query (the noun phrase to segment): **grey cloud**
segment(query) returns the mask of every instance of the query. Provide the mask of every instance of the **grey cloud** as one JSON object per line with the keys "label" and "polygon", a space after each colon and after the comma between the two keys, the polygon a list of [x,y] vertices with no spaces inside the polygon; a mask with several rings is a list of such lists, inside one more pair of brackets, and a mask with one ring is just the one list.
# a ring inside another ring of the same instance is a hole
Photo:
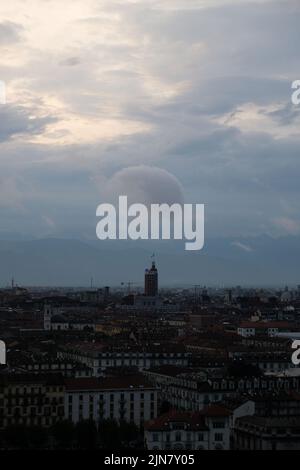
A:
{"label": "grey cloud", "polygon": [[80,64],[81,62],[81,61],[80,57],[79,57],[73,56],[75,57],[69,57],[61,61],[60,62],[59,64],[63,66],[75,66]]}
{"label": "grey cloud", "polygon": [[50,116],[42,117],[35,117],[33,111],[21,106],[7,105],[0,106],[0,142],[8,140],[12,137],[21,134],[34,135],[43,131],[48,124],[54,122],[56,119]]}
{"label": "grey cloud", "polygon": [[20,41],[24,30],[22,26],[22,25],[9,21],[5,21],[0,23],[0,44],[4,46],[12,44]]}
{"label": "grey cloud", "polygon": [[270,112],[264,113],[266,114],[274,119],[279,123],[284,126],[291,124],[300,119],[300,108],[296,106],[291,103],[281,106],[278,110]]}
{"label": "grey cloud", "polygon": [[183,189],[178,179],[168,171],[152,166],[140,165],[124,168],[112,175],[112,177],[104,181],[102,177],[98,178],[99,190],[102,199],[106,202],[116,202],[121,194],[127,196],[130,204],[135,203],[149,204],[154,203],[165,203],[169,204],[178,203],[182,204],[184,199]]}

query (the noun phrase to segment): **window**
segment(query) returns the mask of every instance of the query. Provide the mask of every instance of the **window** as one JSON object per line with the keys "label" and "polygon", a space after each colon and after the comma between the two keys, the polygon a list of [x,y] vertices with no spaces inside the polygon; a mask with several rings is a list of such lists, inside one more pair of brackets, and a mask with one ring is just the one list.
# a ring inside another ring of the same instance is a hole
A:
{"label": "window", "polygon": [[198,436],[198,441],[203,441],[204,439],[204,434],[203,433],[199,433]]}
{"label": "window", "polygon": [[215,435],[215,439],[213,439],[217,442],[223,441],[223,434],[221,433],[216,433]]}
{"label": "window", "polygon": [[153,441],[154,442],[158,442],[159,438],[158,439],[158,434],[157,433],[153,433],[152,437]]}
{"label": "window", "polygon": [[213,424],[213,428],[216,429],[221,429],[225,428],[225,423],[221,421],[222,422],[214,422]]}
{"label": "window", "polygon": [[181,432],[176,432],[175,438],[176,442],[180,442],[181,440]]}

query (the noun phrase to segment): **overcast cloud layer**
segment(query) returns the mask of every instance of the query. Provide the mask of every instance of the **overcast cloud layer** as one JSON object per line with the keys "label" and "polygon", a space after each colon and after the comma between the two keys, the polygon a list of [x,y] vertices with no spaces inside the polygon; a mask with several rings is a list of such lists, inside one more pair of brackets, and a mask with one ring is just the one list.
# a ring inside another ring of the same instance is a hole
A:
{"label": "overcast cloud layer", "polygon": [[[1,231],[60,236],[90,237],[94,235],[96,206],[118,188],[131,193],[157,197],[158,174],[164,185],[162,193],[165,199],[170,183],[170,195],[177,187],[187,202],[206,203],[207,231],[210,236],[230,235],[236,237],[262,234],[281,235],[300,235],[299,156],[300,107],[291,104],[291,83],[300,77],[299,57],[300,37],[300,4],[298,0],[233,1],[226,0],[57,0],[11,0],[0,5],[0,79],[7,83],[7,105],[0,105],[0,203]],[[135,193],[133,188],[136,175],[141,177]],[[145,180],[146,190],[140,187]]]}

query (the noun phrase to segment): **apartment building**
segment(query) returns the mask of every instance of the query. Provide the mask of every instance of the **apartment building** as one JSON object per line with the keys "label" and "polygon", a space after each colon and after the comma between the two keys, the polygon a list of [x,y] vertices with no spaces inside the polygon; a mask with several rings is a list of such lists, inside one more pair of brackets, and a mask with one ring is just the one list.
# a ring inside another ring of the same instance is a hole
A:
{"label": "apartment building", "polygon": [[111,348],[110,349],[94,350],[86,346],[81,347],[81,344],[78,348],[70,347],[62,348],[58,353],[58,358],[62,360],[66,360],[83,364],[92,369],[94,378],[103,375],[106,369],[121,367],[133,367],[139,370],[148,369],[157,366],[164,365],[187,366],[189,360],[190,354],[186,352],[184,348],[175,346],[168,349],[158,346],[151,346],[146,350],[140,350],[127,347],[123,350]]}
{"label": "apartment building", "polygon": [[64,391],[65,389],[62,377],[53,374],[45,375],[18,374],[10,375],[0,375],[0,429],[4,429],[8,426],[17,425],[35,426],[50,427],[58,421],[64,419]]}
{"label": "apartment building", "polygon": [[272,336],[277,334],[280,332],[287,332],[292,331],[293,325],[287,322],[257,322],[245,321],[247,322],[242,322],[239,326],[237,330],[238,335],[243,337],[260,336],[258,335]]}
{"label": "apartment building", "polygon": [[234,449],[239,450],[299,450],[300,444],[300,416],[290,417],[274,417],[246,416],[237,419],[234,428]]}
{"label": "apartment building", "polygon": [[173,410],[148,423],[145,424],[145,442],[148,450],[229,450],[230,446],[230,421],[229,423],[230,412],[221,406],[213,405],[203,409],[201,412],[186,412]]}
{"label": "apartment building", "polygon": [[160,393],[161,399],[169,402],[175,408],[193,411],[201,410],[210,403],[224,402],[230,398],[235,397],[241,394],[256,393],[260,392],[264,393],[282,391],[300,391],[300,377],[278,376],[267,376],[243,378],[225,377],[211,377],[186,371],[184,369],[176,371],[172,368],[158,368],[143,371],[145,375],[151,383],[159,389]]}
{"label": "apartment building", "polygon": [[130,376],[99,378],[66,379],[65,410],[65,417],[75,423],[81,420],[88,419],[98,422],[104,419],[112,419],[119,422],[122,421],[132,422],[139,426],[143,425],[144,421],[156,418],[157,414],[157,390],[141,375]]}

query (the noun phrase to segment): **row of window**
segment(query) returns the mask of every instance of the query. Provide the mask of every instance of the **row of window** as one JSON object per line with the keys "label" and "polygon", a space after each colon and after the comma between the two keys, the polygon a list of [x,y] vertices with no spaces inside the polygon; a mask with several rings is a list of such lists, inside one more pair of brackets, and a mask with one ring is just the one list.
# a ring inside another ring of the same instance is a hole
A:
{"label": "row of window", "polygon": [[16,418],[0,419],[0,428],[4,428],[9,426],[18,425],[30,425],[30,426],[34,425],[41,426],[43,425],[48,426],[52,425],[56,422],[56,418],[46,417],[45,418],[39,417],[35,418],[35,417],[26,418],[18,417],[14,417]]}
{"label": "row of window", "polygon": [[26,395],[27,394],[42,394],[46,392],[49,393],[55,393],[60,392],[60,393],[64,391],[64,387],[62,386],[57,386],[49,387],[51,386],[48,386],[44,387],[22,387],[10,388],[7,390],[7,394],[11,394],[15,395],[22,394]]}
{"label": "row of window", "polygon": [[[214,441],[216,442],[220,442],[224,440],[224,436],[223,433],[215,433],[214,436]],[[178,431],[175,434],[175,441],[177,442],[181,442],[183,437],[182,433]],[[152,441],[155,442],[159,442],[159,434],[157,433],[153,433],[152,436]],[[204,441],[204,437],[205,437],[204,433],[198,433],[196,437],[198,441]],[[185,436],[186,437],[186,441],[191,441],[192,439],[192,434],[191,432],[187,432]],[[164,436],[166,437],[165,441],[169,442],[171,441],[171,437],[170,433],[168,433]]]}
{"label": "row of window", "polygon": [[[115,410],[110,410],[109,415],[109,419],[114,420],[112,419],[117,419],[121,421],[126,419],[126,415],[125,411],[122,412],[120,411],[117,417],[114,411]],[[134,422],[136,417],[135,412],[131,410],[129,414],[129,420],[130,422]],[[140,422],[144,422],[145,416],[144,411],[140,411],[139,418]],[[73,417],[72,413],[72,409],[68,409],[68,419],[71,421]],[[100,409],[99,415],[99,419],[103,419],[105,415],[104,411]],[[79,410],[79,420],[83,420],[84,418],[83,414],[83,410]],[[89,419],[93,420],[94,419],[94,415],[93,411],[89,410]],[[155,415],[154,410],[150,410],[150,419],[154,419]]]}
{"label": "row of window", "polygon": [[[138,399],[137,395],[138,395],[137,391],[136,393],[130,393],[130,401],[134,401]],[[109,397],[111,402],[115,401],[116,395],[111,393]],[[142,391],[139,395],[140,400],[144,400],[145,399],[145,395]],[[119,400],[121,400],[121,401],[125,400],[125,394],[120,392],[120,396]],[[150,396],[150,400],[153,401],[155,400],[155,394],[151,392]],[[100,401],[104,401],[104,394],[99,394],[98,397]],[[70,404],[73,400],[73,395],[69,395],[68,397],[68,401]],[[85,395],[81,394],[79,396],[79,401],[83,401]],[[93,401],[94,399],[94,395],[89,395],[89,401]]]}
{"label": "row of window", "polygon": [[0,399],[0,406],[4,406],[6,403],[6,406],[21,405],[25,406],[34,405],[55,404],[63,404],[64,402],[64,398],[63,396],[57,397],[43,397],[41,398],[37,397],[37,398],[30,396],[27,397],[23,397],[23,398],[18,397],[12,398],[7,398],[6,402],[4,399]]}
{"label": "row of window", "polygon": [[5,414],[10,415],[14,415],[16,416],[21,415],[25,415],[30,414],[31,416],[42,415],[48,416],[52,415],[57,414],[60,416],[64,416],[64,407],[60,406],[48,406],[46,407],[33,407],[25,408],[25,409],[20,407],[10,408],[10,407],[5,409],[5,413],[3,408],[0,409],[0,416],[4,416]]}

